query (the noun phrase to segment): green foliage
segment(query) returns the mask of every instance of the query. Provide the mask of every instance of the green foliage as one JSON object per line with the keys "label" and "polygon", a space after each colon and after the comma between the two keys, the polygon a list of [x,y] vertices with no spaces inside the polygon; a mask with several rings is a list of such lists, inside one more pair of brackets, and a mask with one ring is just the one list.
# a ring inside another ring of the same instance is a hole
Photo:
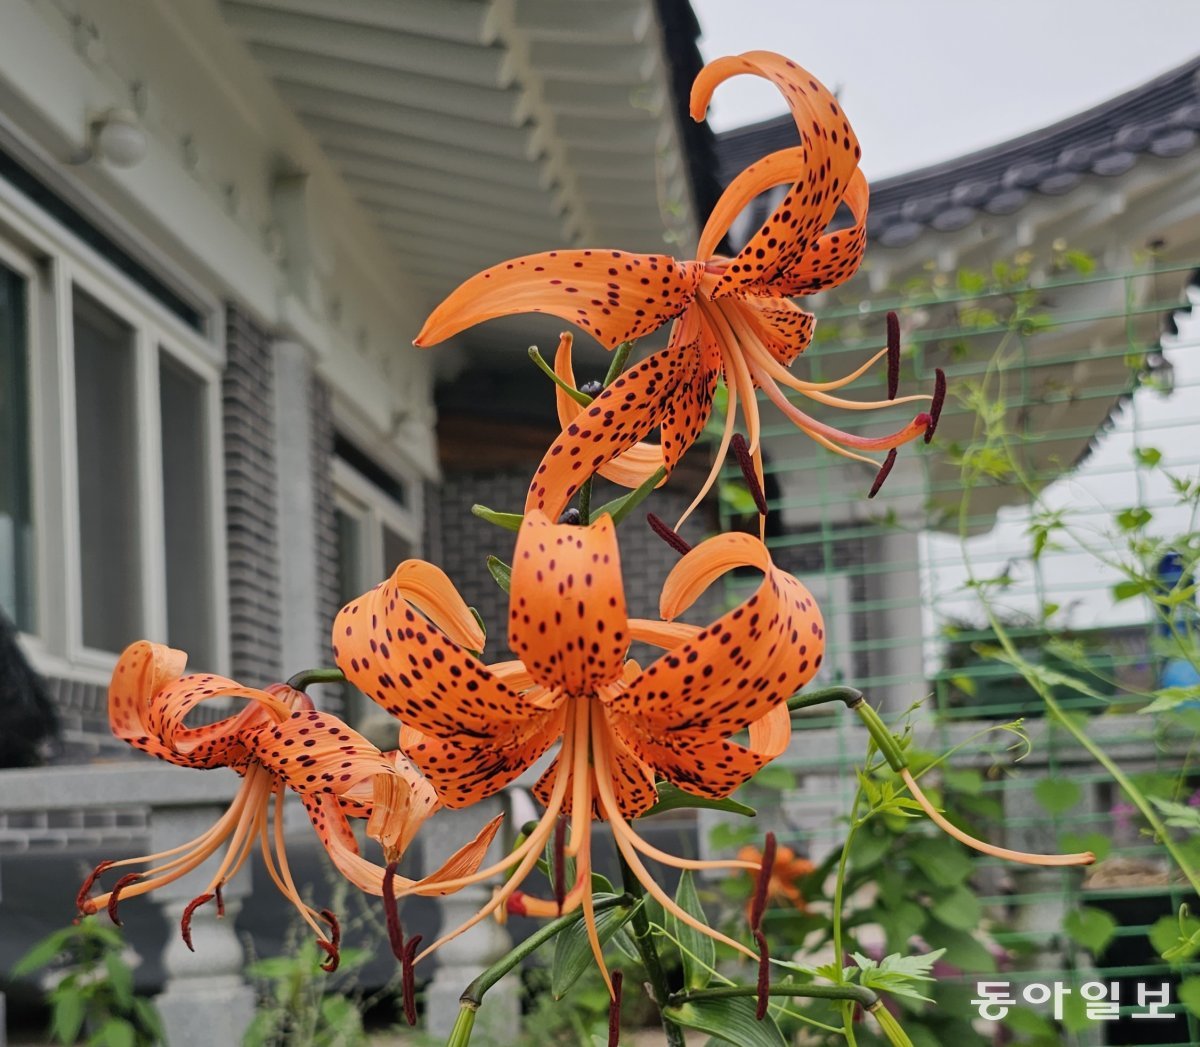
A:
{"label": "green foliage", "polygon": [[91,1047],[147,1047],[165,1042],[157,1011],[147,999],[135,995],[132,969],[124,955],[124,942],[118,930],[101,924],[96,917],[85,917],[37,942],[12,968],[12,976],[22,978],[47,969],[55,982],[48,995],[51,1008],[51,1037],[62,1045],[84,1043]]}
{"label": "green foliage", "polygon": [[756,1003],[750,998],[691,1000],[664,1010],[667,1016],[685,1028],[695,1029],[716,1038],[717,1043],[734,1047],[787,1047],[784,1038],[778,1026],[769,1016],[762,1021],[755,1018]]}

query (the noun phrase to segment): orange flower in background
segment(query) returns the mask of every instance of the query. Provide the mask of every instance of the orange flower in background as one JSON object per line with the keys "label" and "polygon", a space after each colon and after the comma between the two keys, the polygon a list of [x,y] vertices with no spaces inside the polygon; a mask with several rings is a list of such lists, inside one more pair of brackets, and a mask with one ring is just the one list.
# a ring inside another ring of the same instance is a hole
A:
{"label": "orange flower in background", "polygon": [[[858,167],[860,147],[834,96],[805,70],[775,53],[758,51],[712,61],[697,77],[690,102],[693,118],[702,120],[715,87],[733,75],[750,74],[770,79],[786,97],[803,144],[770,154],[738,175],[723,193],[701,234],[696,261],[599,249],[553,251],[514,259],[483,271],[459,286],[432,313],[413,344],[430,346],[487,319],[526,312],[547,313],[573,323],[610,349],[675,321],[668,345],[623,373],[566,427],[540,462],[525,505],[556,518],[589,476],[638,446],[656,428],[661,428],[661,445],[647,445],[628,466],[644,479],[660,466],[670,472],[710,418],[718,377],[728,387],[728,409],[717,461],[692,508],[711,487],[732,438],[739,405],[746,422],[750,453],[760,478],[758,388],[800,428],[827,449],[880,466],[863,452],[890,451],[933,430],[945,388],[941,377],[931,413],[921,413],[900,430],[878,438],[854,435],[821,422],[791,403],[785,388],[823,404],[858,411],[924,398],[870,402],[849,401],[832,394],[858,377],[888,349],[843,379],[818,384],[794,377],[787,368],[811,341],[815,319],[789,299],[838,286],[855,273],[864,255],[868,186]],[[764,190],[783,184],[791,186],[777,209],[734,258],[714,254],[739,212]],[[825,231],[843,203],[855,221],[851,228]],[[894,397],[900,343],[894,341],[888,392]],[[884,476],[893,459],[890,452],[880,471]]]}
{"label": "orange flower in background", "polygon": [[[814,863],[806,858],[797,856],[794,850],[785,846],[777,846],[768,876],[765,899],[806,911],[806,903],[797,883],[816,869]],[[762,863],[764,853],[751,845],[740,849],[738,856],[740,860],[751,863]],[[753,898],[747,902],[747,913],[752,912]]]}
{"label": "orange flower in background", "polygon": [[[591,907],[590,828],[594,816],[610,822],[617,848],[649,893],[678,918],[753,957],[757,955],[679,910],[643,865],[645,857],[680,868],[757,867],[747,862],[707,863],[676,858],[648,844],[628,823],[656,803],[656,777],[700,796],[725,797],[786,747],[791,732],[786,700],[815,674],[821,662],[825,637],[817,604],[798,581],[773,566],[763,543],[745,534],[722,534],[701,544],[674,566],[660,599],[664,622],[627,618],[615,530],[607,515],[587,527],[555,524],[534,509],[520,527],[512,570],[509,643],[520,660],[484,665],[401,597],[392,579],[343,608],[333,627],[336,660],[351,681],[402,722],[401,747],[429,778],[447,807],[463,807],[492,795],[515,780],[557,742],[560,750],[533,789],[546,811],[528,837],[503,860],[452,883],[460,887],[512,869],[507,881],[472,919],[435,942],[422,956],[506,904],[538,861],[561,816],[571,819],[564,854],[576,859],[577,882],[557,900],[556,910],[583,907],[594,953],[603,968]],[[749,598],[706,628],[668,621],[687,609],[715,578],[743,565],[763,570],[764,580]],[[658,645],[667,652],[645,669],[625,657],[632,640]],[[742,729],[749,731],[746,745],[729,740]]]}
{"label": "orange flower in background", "polygon": [[[81,914],[106,909],[117,923],[119,901],[155,890],[187,874],[224,849],[223,856],[203,891],[186,907],[180,924],[184,941],[191,947],[191,919],[196,908],[214,899],[223,915],[222,890],[260,845],[268,875],[318,936],[329,971],[337,966],[340,933],[336,917],[328,910],[316,911],[302,900],[286,856],[282,803],[288,789],[300,796],[325,847],[338,869],[361,889],[382,895],[386,869],[362,858],[347,817],[368,818],[368,833],[382,845],[387,862],[397,860],[419,826],[441,806],[430,785],[401,753],[383,753],[333,715],[315,709],[308,695],[282,684],[258,690],[212,674],[183,675],[185,653],[142,640],[128,647],[115,666],[109,693],[109,717],[114,734],[140,749],[176,765],[198,769],[229,767],[244,778],[225,814],[202,836],[157,854],[100,863],[82,886],[77,899]],[[418,893],[444,893],[441,883],[477,869],[501,822],[497,818],[435,873],[418,882],[401,881]],[[247,703],[238,713],[202,727],[186,727],[186,717],[203,702],[237,698]],[[92,889],[106,871],[132,866],[147,867],[120,877],[109,892],[92,897]]]}

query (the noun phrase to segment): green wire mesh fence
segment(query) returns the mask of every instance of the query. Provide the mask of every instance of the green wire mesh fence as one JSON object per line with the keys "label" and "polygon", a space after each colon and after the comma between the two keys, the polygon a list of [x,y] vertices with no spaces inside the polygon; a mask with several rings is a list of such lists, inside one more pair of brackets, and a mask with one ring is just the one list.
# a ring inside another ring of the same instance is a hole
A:
{"label": "green wire mesh fence", "polygon": [[[1090,258],[1067,252],[1036,269],[1029,260],[915,282],[900,294],[847,307],[821,302],[817,340],[792,370],[818,382],[848,373],[882,345],[886,311],[899,312],[905,348],[901,393],[931,389],[934,367],[946,369],[950,392],[934,444],[902,448],[898,465],[875,501],[864,500],[873,473],[815,447],[765,402],[762,406],[772,556],[808,584],[827,613],[828,650],[822,680],[856,685],[898,725],[917,701],[915,748],[936,756],[965,741],[946,763],[945,790],[969,792],[974,824],[1002,821],[1008,838],[1049,850],[1093,848],[1101,862],[1090,870],[1011,870],[985,858],[975,862],[968,881],[980,907],[975,924],[931,901],[917,933],[933,947],[946,931],[960,936],[942,981],[980,1043],[1200,1044],[1200,966],[1160,958],[1180,931],[1180,906],[1198,904],[1126,797],[1069,733],[1050,723],[1035,679],[1146,792],[1178,808],[1173,826],[1196,854],[1187,812],[1200,812],[1200,775],[1188,763],[1200,716],[1200,680],[1192,567],[1200,550],[1200,318],[1189,313],[1197,264],[1143,265],[1121,273],[1098,272]],[[801,720],[777,805],[793,846],[819,860],[842,839],[867,739],[842,709]],[[978,1020],[977,981],[1011,981],[1016,998],[1005,1040]],[[917,404],[847,415],[805,405],[804,409],[851,432],[884,433],[906,423]],[[757,526],[738,473],[725,470],[721,501],[724,526]],[[1080,988],[1095,982],[1116,984],[1121,994],[1114,1016],[1088,1015]],[[1033,751],[1018,763],[990,727],[1021,717]],[[1049,1026],[1055,1004],[1022,1001],[1022,988],[1041,982],[1066,987],[1062,1021]],[[1171,993],[1163,1018],[1140,1017],[1139,983],[1155,991],[1165,981]],[[882,367],[852,387],[858,400],[886,397]],[[960,939],[964,931],[993,955],[986,963]],[[729,583],[738,596],[757,581],[749,577]]]}

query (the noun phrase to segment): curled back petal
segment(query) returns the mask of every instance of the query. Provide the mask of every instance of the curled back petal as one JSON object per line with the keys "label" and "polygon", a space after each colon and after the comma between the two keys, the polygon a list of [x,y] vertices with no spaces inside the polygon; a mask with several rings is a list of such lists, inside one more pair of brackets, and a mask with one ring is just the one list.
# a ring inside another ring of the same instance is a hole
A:
{"label": "curled back petal", "polygon": [[418,881],[410,892],[424,896],[435,896],[453,893],[458,887],[445,888],[443,884],[460,880],[475,873],[482,863],[492,842],[504,820],[504,814],[495,817],[482,828],[475,838],[451,855],[437,870]]}
{"label": "curled back petal", "polygon": [[721,352],[716,336],[698,308],[679,320],[672,334],[673,340],[677,338],[690,364],[666,405],[661,426],[661,448],[662,464],[669,474],[702,433],[711,415],[718,378],[721,372]]}
{"label": "curled back petal", "polygon": [[614,524],[606,514],[588,527],[553,523],[537,509],[526,514],[518,535],[512,566],[509,632],[509,644],[537,682],[547,687],[559,687],[568,695],[584,696],[621,675],[629,640],[624,591]]}
{"label": "curled back petal", "polygon": [[610,349],[621,343],[648,334],[680,314],[693,299],[703,268],[692,262],[680,262],[668,256],[590,249],[553,251],[513,259],[480,272],[460,285],[431,314],[413,344],[423,347],[433,345],[469,327],[492,318],[525,313],[546,313],[572,323]]}
{"label": "curled back petal", "polygon": [[528,492],[525,510],[541,509],[550,517],[557,518],[583,483],[604,465],[633,447],[662,422],[670,399],[680,382],[690,375],[695,365],[694,347],[678,345],[673,339],[671,345],[627,369],[599,394],[587,408],[558,435],[538,466]]}
{"label": "curled back petal", "polygon": [[771,285],[775,293],[786,296],[814,294],[842,284],[856,273],[863,259],[866,246],[866,225],[869,197],[868,183],[861,171],[855,171],[843,200],[851,212],[854,222],[851,226],[823,234],[806,253]]}
{"label": "curled back petal", "polygon": [[458,645],[474,651],[482,650],[486,641],[483,629],[444,571],[435,565],[419,559],[410,559],[397,566],[391,578],[391,585]]}
{"label": "curled back petal", "polygon": [[[640,441],[602,466],[598,471],[602,477],[620,485],[632,488],[639,487],[664,465],[661,445]],[[576,385],[571,356],[573,339],[569,333],[563,333],[556,353],[554,371],[570,386]],[[572,398],[560,387],[556,386],[556,403],[560,426],[565,430],[586,408]],[[668,482],[665,475],[657,486]]]}
{"label": "curled back petal", "polygon": [[810,345],[815,327],[815,316],[796,305],[787,298],[747,296],[735,304],[726,305],[726,309],[735,308],[774,359],[786,367]]}
{"label": "curled back petal", "polygon": [[455,643],[406,601],[403,593],[389,580],[345,606],[335,619],[332,638],[335,661],[351,683],[390,714],[425,733],[445,737],[490,738],[496,730],[519,722],[538,710],[519,694],[495,678],[479,660]]}
{"label": "curled back petal", "polygon": [[[109,719],[114,734],[135,747],[174,764],[197,768],[244,767],[247,752],[239,739],[243,732],[256,725],[289,715],[287,704],[266,691],[245,687],[232,680],[208,674],[181,675],[186,663],[186,653],[158,644],[140,640],[124,650],[114,669],[109,691]],[[230,697],[247,698],[251,704],[216,722],[192,728],[182,726],[188,714],[203,702]]]}
{"label": "curled back petal", "polygon": [[831,220],[849,186],[862,152],[856,137],[832,93],[798,64],[772,52],[755,51],[710,62],[697,77],[692,88],[691,107],[694,118],[702,118],[716,85],[738,74],[752,74],[771,80],[783,94],[793,114],[806,159],[805,170],[761,228],[727,266],[712,296],[716,297],[745,290],[772,291],[801,260]]}
{"label": "curled back petal", "polygon": [[808,163],[808,153],[803,147],[792,147],[773,152],[751,164],[736,175],[724,190],[710,214],[699,239],[697,257],[702,260],[710,259],[738,216],[760,194],[779,185],[795,183],[805,173]]}

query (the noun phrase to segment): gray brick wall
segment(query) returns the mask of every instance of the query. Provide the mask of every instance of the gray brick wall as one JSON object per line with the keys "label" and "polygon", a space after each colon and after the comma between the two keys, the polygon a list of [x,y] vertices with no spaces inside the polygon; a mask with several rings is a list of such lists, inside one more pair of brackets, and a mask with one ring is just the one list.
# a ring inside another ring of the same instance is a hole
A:
{"label": "gray brick wall", "polygon": [[[484,563],[489,552],[511,563],[515,535],[479,520],[470,513],[471,505],[478,502],[503,511],[520,510],[534,465],[526,469],[483,472],[446,472],[442,486],[431,489],[427,505],[427,558],[439,564],[453,580],[467,602],[478,609],[489,629],[488,660],[504,658],[508,598],[489,576]],[[655,492],[619,528],[620,552],[629,614],[635,617],[658,618],[658,597],[665,577],[678,558],[644,523],[646,512],[653,511],[672,525],[695,493],[692,487],[684,483]],[[708,622],[723,608],[721,587],[718,583],[685,617],[692,622]],[[684,537],[693,544],[712,531],[711,518],[702,512],[694,515],[683,528]],[[597,506],[624,491],[601,482],[592,503]]]}
{"label": "gray brick wall", "polygon": [[274,397],[272,336],[231,303],[226,310],[227,365],[222,380],[229,585],[229,616],[232,676],[245,684],[265,684],[277,680],[281,671],[278,627],[280,606],[275,444],[273,423]]}

